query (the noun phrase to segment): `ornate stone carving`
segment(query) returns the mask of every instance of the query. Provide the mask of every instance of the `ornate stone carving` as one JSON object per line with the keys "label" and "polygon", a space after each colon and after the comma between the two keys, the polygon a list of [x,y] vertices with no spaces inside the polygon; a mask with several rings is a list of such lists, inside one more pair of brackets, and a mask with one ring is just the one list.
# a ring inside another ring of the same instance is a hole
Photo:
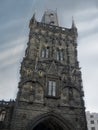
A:
{"label": "ornate stone carving", "polygon": [[61,92],[61,106],[68,105],[69,99],[69,92],[68,88],[63,88]]}
{"label": "ornate stone carving", "polygon": [[34,100],[35,90],[33,84],[31,82],[27,82],[24,84],[23,85],[21,89],[21,94],[20,101],[33,102]]}
{"label": "ornate stone carving", "polygon": [[35,89],[35,102],[38,103],[43,103],[43,99],[44,93],[42,86],[38,83],[37,82]]}

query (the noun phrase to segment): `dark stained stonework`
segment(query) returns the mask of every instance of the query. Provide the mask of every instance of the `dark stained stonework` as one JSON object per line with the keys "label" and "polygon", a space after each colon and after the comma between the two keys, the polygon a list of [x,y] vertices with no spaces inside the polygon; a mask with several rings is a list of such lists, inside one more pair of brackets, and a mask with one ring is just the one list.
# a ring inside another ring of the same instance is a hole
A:
{"label": "dark stained stonework", "polygon": [[[57,26],[55,25],[59,23],[55,20],[53,21],[53,15],[54,15],[58,15],[54,13],[48,12],[49,17],[48,18],[52,17],[52,19],[49,24],[46,18],[45,20],[45,13],[42,22],[37,22],[34,15],[30,21],[29,25],[30,29],[28,45],[22,62],[20,71],[21,77],[19,84],[19,89],[16,100],[15,104],[14,104],[6,109],[9,114],[4,118],[8,121],[3,120],[5,127],[2,127],[2,130],[87,130],[87,127],[85,113],[85,109],[83,97],[84,95],[82,83],[81,72],[78,61],[77,56],[77,28],[76,28],[73,20],[72,26],[70,29]],[[47,23],[44,23],[46,19]],[[7,107],[4,107],[4,111],[5,109]],[[58,18],[56,16],[54,18]],[[0,109],[2,109],[1,105]],[[10,119],[8,120],[6,118]],[[13,110],[14,107],[14,112]]]}
{"label": "dark stained stonework", "polygon": [[11,101],[7,102],[3,100],[1,101],[0,102],[0,130],[9,130],[10,128],[11,123],[12,119],[13,112],[15,104],[15,101]]}

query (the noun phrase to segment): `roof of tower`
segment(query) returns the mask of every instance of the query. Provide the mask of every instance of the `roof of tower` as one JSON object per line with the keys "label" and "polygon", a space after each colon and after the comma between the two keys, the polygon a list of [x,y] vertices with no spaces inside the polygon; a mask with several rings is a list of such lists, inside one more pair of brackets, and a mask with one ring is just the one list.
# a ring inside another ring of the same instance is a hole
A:
{"label": "roof of tower", "polygon": [[58,21],[57,11],[50,10],[46,10],[48,11],[45,11],[43,17],[42,18],[42,22],[47,24],[56,25],[54,26],[59,26]]}

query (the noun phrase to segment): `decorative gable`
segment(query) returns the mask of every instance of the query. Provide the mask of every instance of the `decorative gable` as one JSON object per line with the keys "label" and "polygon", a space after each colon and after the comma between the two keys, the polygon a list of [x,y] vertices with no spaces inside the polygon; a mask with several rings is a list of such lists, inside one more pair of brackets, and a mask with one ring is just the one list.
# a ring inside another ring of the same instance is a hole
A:
{"label": "decorative gable", "polygon": [[53,61],[50,66],[48,72],[48,74],[53,75],[58,75],[58,72],[57,67],[54,61]]}

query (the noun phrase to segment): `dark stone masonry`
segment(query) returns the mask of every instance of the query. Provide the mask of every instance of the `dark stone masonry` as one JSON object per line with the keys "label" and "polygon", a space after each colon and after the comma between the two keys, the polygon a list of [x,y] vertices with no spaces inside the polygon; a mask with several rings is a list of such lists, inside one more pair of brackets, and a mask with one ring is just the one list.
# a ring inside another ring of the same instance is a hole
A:
{"label": "dark stone masonry", "polygon": [[25,56],[22,61],[21,66],[20,72],[21,76],[20,81],[18,87],[19,88],[17,96],[16,101],[11,101],[7,102],[3,101],[0,102],[0,130],[87,130],[84,101],[83,98],[84,94],[83,89],[81,76],[81,72],[78,61],[77,56],[77,35],[78,37],[77,29],[72,19],[72,28],[67,28],[59,27],[57,13],[49,10],[45,12],[42,18],[42,22],[37,22],[35,18],[35,13],[30,21],[29,28],[30,28],[29,39],[27,44],[27,48],[25,52]]}

